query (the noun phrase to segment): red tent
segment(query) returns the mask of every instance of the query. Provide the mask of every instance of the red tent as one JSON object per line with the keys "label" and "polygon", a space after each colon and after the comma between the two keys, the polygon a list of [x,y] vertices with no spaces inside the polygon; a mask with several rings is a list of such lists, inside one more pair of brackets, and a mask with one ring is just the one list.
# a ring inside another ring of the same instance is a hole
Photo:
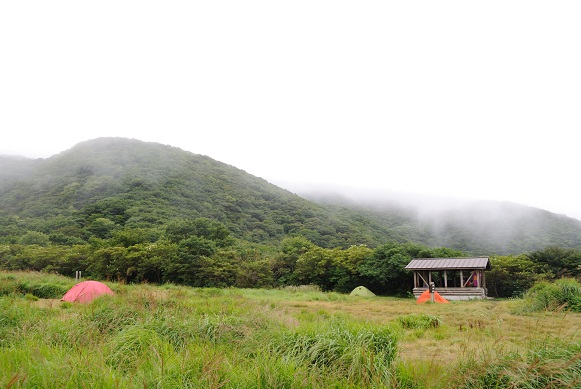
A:
{"label": "red tent", "polygon": [[[429,290],[425,290],[420,296],[417,300],[417,303],[423,303],[431,300],[430,294]],[[443,297],[438,293],[434,291],[434,302],[439,303],[448,303],[448,300]]]}
{"label": "red tent", "polygon": [[94,281],[85,281],[77,284],[70,289],[63,297],[60,301],[74,302],[78,302],[83,303],[90,302],[96,298],[102,295],[114,295],[113,291],[106,285],[100,282]]}

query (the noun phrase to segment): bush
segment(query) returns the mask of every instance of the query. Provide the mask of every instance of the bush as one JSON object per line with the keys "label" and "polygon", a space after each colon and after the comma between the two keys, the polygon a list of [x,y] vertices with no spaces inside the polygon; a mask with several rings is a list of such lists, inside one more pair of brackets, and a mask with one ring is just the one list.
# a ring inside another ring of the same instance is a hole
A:
{"label": "bush", "polygon": [[12,274],[0,277],[0,296],[5,295],[12,295],[14,294],[23,296],[29,294],[43,299],[56,298],[61,298],[71,287],[70,283],[66,283],[58,277],[40,275],[40,273],[17,273],[17,275]]}
{"label": "bush", "polygon": [[547,282],[540,282],[535,285],[525,294],[524,299],[526,305],[526,309],[532,311],[537,311],[546,310],[551,311],[564,309],[576,312],[581,312],[581,284],[574,279],[561,279],[551,283]]}
{"label": "bush", "polygon": [[36,297],[45,299],[58,298],[62,297],[68,290],[70,288],[68,286],[60,285],[49,283],[45,283],[37,284],[24,281],[18,283],[15,287],[14,292],[19,293],[24,295],[29,294],[36,296]]}
{"label": "bush", "polygon": [[35,296],[39,298],[47,299],[56,298],[60,298],[68,291],[69,287],[63,285],[59,285],[50,283],[45,283],[37,285],[33,285],[31,289],[31,293]]}

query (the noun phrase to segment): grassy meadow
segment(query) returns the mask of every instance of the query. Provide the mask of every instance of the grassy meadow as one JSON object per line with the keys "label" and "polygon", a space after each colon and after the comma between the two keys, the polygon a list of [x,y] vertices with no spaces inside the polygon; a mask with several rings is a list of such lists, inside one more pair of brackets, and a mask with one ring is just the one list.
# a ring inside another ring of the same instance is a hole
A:
{"label": "grassy meadow", "polygon": [[453,302],[446,304],[416,304],[414,299],[379,297],[355,297],[334,293],[323,293],[312,287],[298,287],[282,289],[204,289],[167,285],[160,286],[107,283],[117,294],[112,297],[103,297],[85,305],[60,302],[60,298],[75,282],[69,278],[38,273],[0,272],[0,388],[378,388],[581,388],[581,314],[561,309],[551,311],[529,312],[526,299]]}

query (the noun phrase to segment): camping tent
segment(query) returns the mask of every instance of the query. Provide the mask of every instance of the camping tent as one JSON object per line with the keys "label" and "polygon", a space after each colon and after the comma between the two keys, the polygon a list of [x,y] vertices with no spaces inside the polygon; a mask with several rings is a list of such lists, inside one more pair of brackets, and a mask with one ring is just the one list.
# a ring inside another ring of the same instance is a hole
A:
{"label": "camping tent", "polygon": [[85,281],[77,284],[70,289],[63,297],[60,301],[74,302],[78,302],[83,303],[90,302],[96,298],[102,295],[114,295],[113,291],[106,285],[100,282],[94,281]]}
{"label": "camping tent", "polygon": [[[417,303],[423,303],[431,300],[431,298],[429,290],[424,291],[417,300]],[[437,292],[434,292],[434,302],[439,303],[448,303],[449,301],[443,297]]]}
{"label": "camping tent", "polygon": [[370,297],[375,296],[375,294],[365,287],[363,286],[358,286],[349,294],[352,296],[357,296]]}

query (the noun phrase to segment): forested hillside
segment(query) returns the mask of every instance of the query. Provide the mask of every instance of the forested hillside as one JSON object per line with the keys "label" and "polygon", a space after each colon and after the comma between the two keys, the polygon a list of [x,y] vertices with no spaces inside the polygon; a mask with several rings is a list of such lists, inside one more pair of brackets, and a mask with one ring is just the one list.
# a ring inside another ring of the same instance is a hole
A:
{"label": "forested hillside", "polygon": [[0,156],[0,268],[10,270],[32,270],[54,272],[70,276],[80,269],[88,277],[132,282],[175,283],[196,286],[270,287],[313,284],[327,290],[346,292],[359,285],[366,285],[379,294],[407,294],[411,289],[412,277],[404,268],[412,257],[444,257],[500,253],[521,254],[492,258],[493,270],[488,278],[492,296],[509,296],[522,293],[535,282],[566,276],[579,277],[581,273],[580,223],[572,219],[508,204],[491,219],[492,210],[481,206],[443,214],[431,219],[421,218],[409,209],[391,205],[365,204],[331,201],[309,201],[232,166],[173,147],[127,139],[103,138],[85,142],[50,158],[35,160]]}
{"label": "forested hillside", "polygon": [[36,166],[42,163],[42,160],[38,160],[15,156],[0,155],[0,196],[3,191],[11,187],[11,185],[17,180],[23,179],[33,172]]}
{"label": "forested hillside", "polygon": [[[205,156],[197,155],[173,147],[127,139],[102,138],[79,144],[71,149],[45,160],[24,160],[18,169],[2,169],[0,176],[0,239],[9,240],[30,231],[38,231],[50,235],[53,240],[77,242],[86,241],[93,236],[103,238],[122,228],[150,228],[160,226],[176,218],[205,217],[222,222],[235,237],[253,242],[270,243],[276,242],[289,235],[302,235],[323,247],[347,247],[353,244],[377,245],[387,241],[401,242],[410,240],[396,221],[383,220],[379,222],[344,208],[318,205],[238,169]],[[3,167],[11,162],[6,158]]]}
{"label": "forested hillside", "polygon": [[16,157],[0,157],[0,241],[11,242],[32,230],[46,234],[55,242],[64,243],[88,242],[91,237],[105,238],[124,229],[150,229],[160,227],[175,219],[206,217],[223,223],[236,238],[255,243],[275,244],[285,237],[301,235],[321,247],[347,247],[360,244],[375,246],[390,242],[416,242],[432,247],[444,246],[477,255],[522,253],[550,246],[581,248],[581,221],[533,208],[506,203],[480,202],[420,216],[412,208],[396,206],[388,200],[357,203],[331,196],[315,198],[309,201],[232,166],[170,146],[119,138],[101,138],[82,143],[51,158],[34,160]]}

